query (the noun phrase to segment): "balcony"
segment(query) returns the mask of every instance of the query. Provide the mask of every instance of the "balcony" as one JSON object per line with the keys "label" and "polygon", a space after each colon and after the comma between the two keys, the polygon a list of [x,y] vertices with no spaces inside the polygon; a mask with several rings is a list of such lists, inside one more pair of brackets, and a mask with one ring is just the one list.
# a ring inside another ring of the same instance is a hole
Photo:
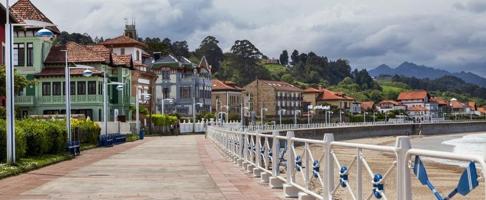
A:
{"label": "balcony", "polygon": [[15,105],[24,106],[33,106],[34,104],[34,96],[16,96],[15,99]]}
{"label": "balcony", "polygon": [[[101,95],[73,95],[75,96],[71,96],[71,103],[80,103],[91,104],[102,103],[103,101],[103,96]],[[42,97],[38,97],[38,103],[41,104],[64,104],[65,102],[65,97],[63,96],[40,96]]]}

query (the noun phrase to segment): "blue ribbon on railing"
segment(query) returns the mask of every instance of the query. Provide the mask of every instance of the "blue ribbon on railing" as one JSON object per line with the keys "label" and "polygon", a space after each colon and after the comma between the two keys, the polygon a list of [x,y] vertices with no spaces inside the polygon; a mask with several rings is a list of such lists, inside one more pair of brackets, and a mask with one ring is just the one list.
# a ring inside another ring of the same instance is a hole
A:
{"label": "blue ribbon on railing", "polygon": [[456,188],[445,197],[442,196],[435,188],[432,184],[429,179],[424,165],[419,156],[416,156],[415,159],[413,170],[414,173],[420,182],[425,185],[432,191],[434,195],[437,200],[447,200],[452,198],[458,193],[465,196],[475,188],[479,185],[477,172],[476,167],[474,162],[470,162],[460,177],[459,182]]}
{"label": "blue ribbon on railing", "polygon": [[375,198],[380,199],[384,196],[382,195],[384,191],[383,176],[381,174],[377,173],[375,174],[374,175],[372,183],[373,185],[372,191]]}
{"label": "blue ribbon on railing", "polygon": [[302,162],[302,158],[299,154],[295,159],[295,163],[296,167],[295,165],[297,171],[300,172],[301,170],[302,167],[303,169]]}
{"label": "blue ribbon on railing", "polygon": [[341,188],[342,187],[344,188],[347,187],[349,176],[349,172],[347,166],[342,166],[339,172],[340,177],[339,181],[340,181]]}
{"label": "blue ribbon on railing", "polygon": [[318,178],[319,173],[320,169],[319,161],[318,160],[314,160],[313,163],[313,176],[316,178]]}

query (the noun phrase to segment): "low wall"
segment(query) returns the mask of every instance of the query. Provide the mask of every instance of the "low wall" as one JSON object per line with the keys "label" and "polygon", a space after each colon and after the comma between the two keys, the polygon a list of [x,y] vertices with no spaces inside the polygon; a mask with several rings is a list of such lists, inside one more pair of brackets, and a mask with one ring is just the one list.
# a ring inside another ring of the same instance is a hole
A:
{"label": "low wall", "polygon": [[486,131],[486,121],[481,121],[479,122],[455,122],[445,123],[423,124],[412,124],[390,125],[379,125],[356,127],[339,127],[315,129],[303,129],[295,130],[295,135],[296,137],[312,139],[323,139],[325,133],[333,133],[336,140],[344,140],[373,137],[390,136],[423,135],[433,135],[448,134],[472,132],[479,132]]}

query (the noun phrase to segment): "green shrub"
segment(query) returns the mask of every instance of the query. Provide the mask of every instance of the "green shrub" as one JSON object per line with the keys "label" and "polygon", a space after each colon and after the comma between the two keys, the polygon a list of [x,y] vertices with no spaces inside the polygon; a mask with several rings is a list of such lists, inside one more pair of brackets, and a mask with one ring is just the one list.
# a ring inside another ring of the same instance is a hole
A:
{"label": "green shrub", "polygon": [[98,144],[99,137],[101,130],[101,129],[98,124],[88,119],[84,120],[72,120],[72,126],[73,130],[77,135],[81,143],[86,144]]}
{"label": "green shrub", "polygon": [[[20,158],[24,156],[26,152],[26,141],[25,137],[24,130],[22,127],[17,124],[15,130],[16,134],[16,138],[15,136],[16,142],[16,158]],[[0,120],[0,161],[4,162],[5,160],[6,162],[6,140],[7,142],[6,135],[6,124],[5,120]]]}
{"label": "green shrub", "polygon": [[49,126],[46,121],[40,120],[27,119],[27,120],[20,121],[18,122],[23,128],[25,132],[25,136],[27,143],[27,153],[26,151],[27,156],[37,156],[42,155],[49,152],[49,151],[53,145],[53,142],[49,134]]}
{"label": "green shrub", "polygon": [[176,116],[168,115],[154,114],[150,117],[152,117],[152,121],[155,126],[167,126],[174,125],[178,122],[178,118]]}

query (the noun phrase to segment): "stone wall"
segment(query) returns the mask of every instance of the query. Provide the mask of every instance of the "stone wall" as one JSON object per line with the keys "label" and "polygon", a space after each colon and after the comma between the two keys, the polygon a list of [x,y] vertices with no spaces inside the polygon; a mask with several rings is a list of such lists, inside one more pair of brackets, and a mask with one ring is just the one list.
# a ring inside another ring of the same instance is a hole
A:
{"label": "stone wall", "polygon": [[[371,137],[392,136],[419,135],[419,134],[426,135],[433,135],[448,134],[472,132],[479,132],[486,131],[486,122],[456,122],[458,123],[450,122],[452,123],[420,124],[388,125],[381,125],[357,127],[340,127],[316,129],[301,129],[295,131],[295,136],[300,138],[317,139],[322,140],[325,133],[333,133],[336,140],[345,140]],[[286,134],[282,133],[280,134],[284,135]]]}

